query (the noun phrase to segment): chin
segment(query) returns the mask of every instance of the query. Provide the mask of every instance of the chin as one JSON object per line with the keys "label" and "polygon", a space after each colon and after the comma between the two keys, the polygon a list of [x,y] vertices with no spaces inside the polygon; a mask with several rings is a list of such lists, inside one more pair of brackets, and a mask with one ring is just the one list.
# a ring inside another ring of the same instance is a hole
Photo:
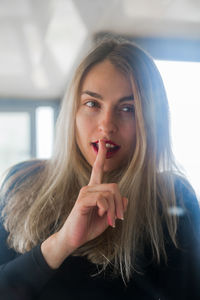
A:
{"label": "chin", "polygon": [[110,167],[104,166],[104,171],[103,169],[104,173],[106,173],[110,172],[114,170],[114,168]]}
{"label": "chin", "polygon": [[111,172],[117,169],[118,169],[119,166],[117,166],[119,165],[113,162],[114,163],[107,162],[109,163],[105,163],[104,168],[104,172],[107,172],[105,173],[110,172]]}

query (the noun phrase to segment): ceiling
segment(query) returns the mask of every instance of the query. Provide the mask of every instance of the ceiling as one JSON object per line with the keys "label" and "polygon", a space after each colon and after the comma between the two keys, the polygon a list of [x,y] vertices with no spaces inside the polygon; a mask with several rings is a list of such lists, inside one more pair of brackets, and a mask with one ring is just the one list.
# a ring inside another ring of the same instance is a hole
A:
{"label": "ceiling", "polygon": [[115,34],[124,35],[134,38],[153,39],[182,40],[200,45],[200,0],[0,0],[0,99],[31,99],[50,100],[62,98],[65,89],[74,69],[78,62],[88,50],[94,41],[94,37],[103,32],[109,32]]}

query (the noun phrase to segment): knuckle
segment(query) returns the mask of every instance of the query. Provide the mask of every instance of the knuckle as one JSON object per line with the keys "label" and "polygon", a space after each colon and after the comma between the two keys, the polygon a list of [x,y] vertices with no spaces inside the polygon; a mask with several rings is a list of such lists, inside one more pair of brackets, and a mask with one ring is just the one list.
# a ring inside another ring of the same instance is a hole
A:
{"label": "knuckle", "polygon": [[106,191],[104,195],[105,195],[105,197],[109,202],[111,204],[115,203],[114,202],[114,193],[110,191]]}
{"label": "knuckle", "polygon": [[104,198],[102,194],[103,193],[98,193],[96,196],[96,200],[99,201],[100,201]]}
{"label": "knuckle", "polygon": [[98,195],[97,196],[96,202],[99,204],[97,205],[99,205],[105,209],[109,208],[108,207],[108,204],[105,198],[106,197],[104,197],[100,194]]}
{"label": "knuckle", "polygon": [[112,195],[113,194],[109,191],[105,191],[104,194],[106,198],[110,198]]}
{"label": "knuckle", "polygon": [[80,193],[84,193],[85,189],[85,187],[83,187],[80,189]]}
{"label": "knuckle", "polygon": [[80,189],[80,194],[82,195],[86,193],[87,192],[88,186],[85,186]]}
{"label": "knuckle", "polygon": [[118,187],[116,183],[110,183],[109,185],[111,190],[114,191],[116,191]]}

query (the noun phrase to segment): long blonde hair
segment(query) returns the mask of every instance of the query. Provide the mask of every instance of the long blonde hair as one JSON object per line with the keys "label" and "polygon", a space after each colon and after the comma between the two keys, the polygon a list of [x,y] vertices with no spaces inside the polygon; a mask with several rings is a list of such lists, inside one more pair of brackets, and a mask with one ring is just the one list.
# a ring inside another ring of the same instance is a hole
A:
{"label": "long blonde hair", "polygon": [[104,269],[108,264],[112,264],[114,269],[129,281],[133,269],[137,269],[136,259],[138,254],[142,254],[147,244],[152,250],[152,258],[160,262],[161,257],[166,258],[163,227],[167,228],[172,241],[176,246],[176,236],[177,222],[176,217],[168,214],[168,208],[176,203],[174,188],[174,173],[177,169],[171,149],[169,126],[169,115],[167,98],[161,77],[151,57],[137,46],[129,42],[120,42],[112,40],[102,42],[83,60],[76,72],[70,88],[63,101],[57,124],[57,131],[54,152],[50,160],[26,163],[21,169],[9,173],[2,189],[5,205],[3,212],[4,226],[9,233],[8,240],[10,246],[22,254],[44,240],[51,234],[59,230],[62,226],[70,212],[75,202],[81,187],[88,184],[91,168],[81,153],[76,143],[75,132],[75,118],[79,102],[80,89],[83,79],[94,65],[107,59],[119,70],[129,76],[132,83],[135,107],[136,137],[136,145],[132,159],[127,166],[108,175],[104,180],[108,182],[118,182],[121,193],[129,199],[129,203],[124,222],[118,221],[115,230],[109,228],[100,236],[78,249],[73,255],[85,255],[93,262],[102,265]]}

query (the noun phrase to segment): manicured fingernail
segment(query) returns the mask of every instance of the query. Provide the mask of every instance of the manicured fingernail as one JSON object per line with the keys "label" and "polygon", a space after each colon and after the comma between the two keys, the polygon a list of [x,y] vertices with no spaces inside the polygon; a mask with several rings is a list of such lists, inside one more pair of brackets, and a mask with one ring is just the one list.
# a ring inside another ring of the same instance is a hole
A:
{"label": "manicured fingernail", "polygon": [[115,219],[112,223],[112,227],[115,228]]}
{"label": "manicured fingernail", "polygon": [[112,222],[111,218],[108,216],[108,225],[112,226],[110,227],[115,227],[115,222]]}
{"label": "manicured fingernail", "polygon": [[124,220],[124,216],[123,213],[120,213],[119,215],[119,219],[122,220]]}

